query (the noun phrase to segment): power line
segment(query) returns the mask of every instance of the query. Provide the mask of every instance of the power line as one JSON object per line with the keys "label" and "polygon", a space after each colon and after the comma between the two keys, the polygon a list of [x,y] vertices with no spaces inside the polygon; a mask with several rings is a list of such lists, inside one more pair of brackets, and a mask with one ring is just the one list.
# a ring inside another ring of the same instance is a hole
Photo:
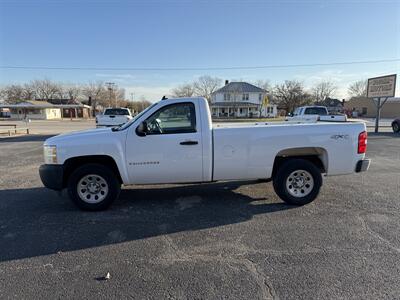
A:
{"label": "power line", "polygon": [[369,64],[383,63],[394,62],[400,62],[400,58],[396,58],[392,59],[373,60],[357,61],[340,62],[324,63],[298,64],[274,65],[252,66],[242,66],[220,67],[150,67],[128,67],[124,68],[118,67],[75,67],[57,66],[53,67],[49,66],[20,66],[6,65],[0,66],[0,69],[12,69],[35,70],[73,70],[96,71],[202,71],[223,70],[268,69],[290,68],[309,67],[327,66],[344,65]]}

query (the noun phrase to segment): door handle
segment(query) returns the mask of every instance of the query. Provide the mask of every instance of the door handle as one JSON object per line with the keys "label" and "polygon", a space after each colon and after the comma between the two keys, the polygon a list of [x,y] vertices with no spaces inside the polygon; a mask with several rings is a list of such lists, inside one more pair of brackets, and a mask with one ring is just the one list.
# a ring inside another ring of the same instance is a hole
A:
{"label": "door handle", "polygon": [[197,145],[198,143],[198,141],[184,141],[179,143],[181,144],[179,145]]}

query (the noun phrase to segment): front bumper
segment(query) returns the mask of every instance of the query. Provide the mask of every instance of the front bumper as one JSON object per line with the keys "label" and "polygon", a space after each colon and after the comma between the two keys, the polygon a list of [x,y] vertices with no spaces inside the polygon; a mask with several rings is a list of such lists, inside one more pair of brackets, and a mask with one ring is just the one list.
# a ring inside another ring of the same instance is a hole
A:
{"label": "front bumper", "polygon": [[46,187],[53,190],[62,190],[63,188],[63,174],[64,170],[63,165],[49,165],[45,164],[40,166],[39,171],[40,177],[43,184]]}
{"label": "front bumper", "polygon": [[364,172],[368,170],[370,165],[371,161],[370,159],[366,159],[358,161],[356,165],[355,172],[359,173],[360,172]]}

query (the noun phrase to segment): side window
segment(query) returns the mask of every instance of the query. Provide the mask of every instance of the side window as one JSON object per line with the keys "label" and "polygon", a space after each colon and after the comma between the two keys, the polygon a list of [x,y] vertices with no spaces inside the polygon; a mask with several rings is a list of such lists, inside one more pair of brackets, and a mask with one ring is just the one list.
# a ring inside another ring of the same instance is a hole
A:
{"label": "side window", "polygon": [[191,133],[196,132],[196,122],[195,107],[193,103],[179,103],[166,106],[160,109],[152,115],[146,120],[147,124],[147,134],[168,134]]}

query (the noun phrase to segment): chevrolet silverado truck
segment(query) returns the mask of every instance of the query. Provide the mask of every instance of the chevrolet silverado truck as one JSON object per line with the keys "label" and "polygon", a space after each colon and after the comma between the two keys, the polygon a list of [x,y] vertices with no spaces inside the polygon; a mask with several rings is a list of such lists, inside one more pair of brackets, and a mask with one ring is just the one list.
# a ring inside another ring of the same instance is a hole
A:
{"label": "chevrolet silverado truck", "polygon": [[131,120],[132,119],[132,115],[129,109],[127,108],[107,108],[102,115],[97,115],[96,118],[96,127],[108,127],[119,126]]}
{"label": "chevrolet silverado truck", "polygon": [[231,180],[236,181],[255,179],[271,180],[278,196],[287,203],[295,205],[304,205],[314,200],[319,193],[322,183],[322,175],[340,175],[367,171],[371,161],[365,158],[367,143],[366,127],[364,123],[348,122],[337,123],[327,122],[296,124],[280,123],[264,125],[243,124],[231,126],[213,126],[207,100],[203,98],[180,98],[163,100],[149,107],[129,122],[119,127],[95,129],[56,136],[46,140],[44,144],[44,162],[39,171],[42,182],[47,188],[59,191],[66,188],[71,199],[79,208],[86,210],[101,210],[107,208],[118,196],[122,185],[182,183],[199,183]]}
{"label": "chevrolet silverado truck", "polygon": [[292,121],[309,122],[322,121],[347,122],[347,116],[343,114],[329,114],[328,109],[324,106],[302,106],[304,107],[299,107],[294,111],[292,115],[286,118],[286,121]]}

